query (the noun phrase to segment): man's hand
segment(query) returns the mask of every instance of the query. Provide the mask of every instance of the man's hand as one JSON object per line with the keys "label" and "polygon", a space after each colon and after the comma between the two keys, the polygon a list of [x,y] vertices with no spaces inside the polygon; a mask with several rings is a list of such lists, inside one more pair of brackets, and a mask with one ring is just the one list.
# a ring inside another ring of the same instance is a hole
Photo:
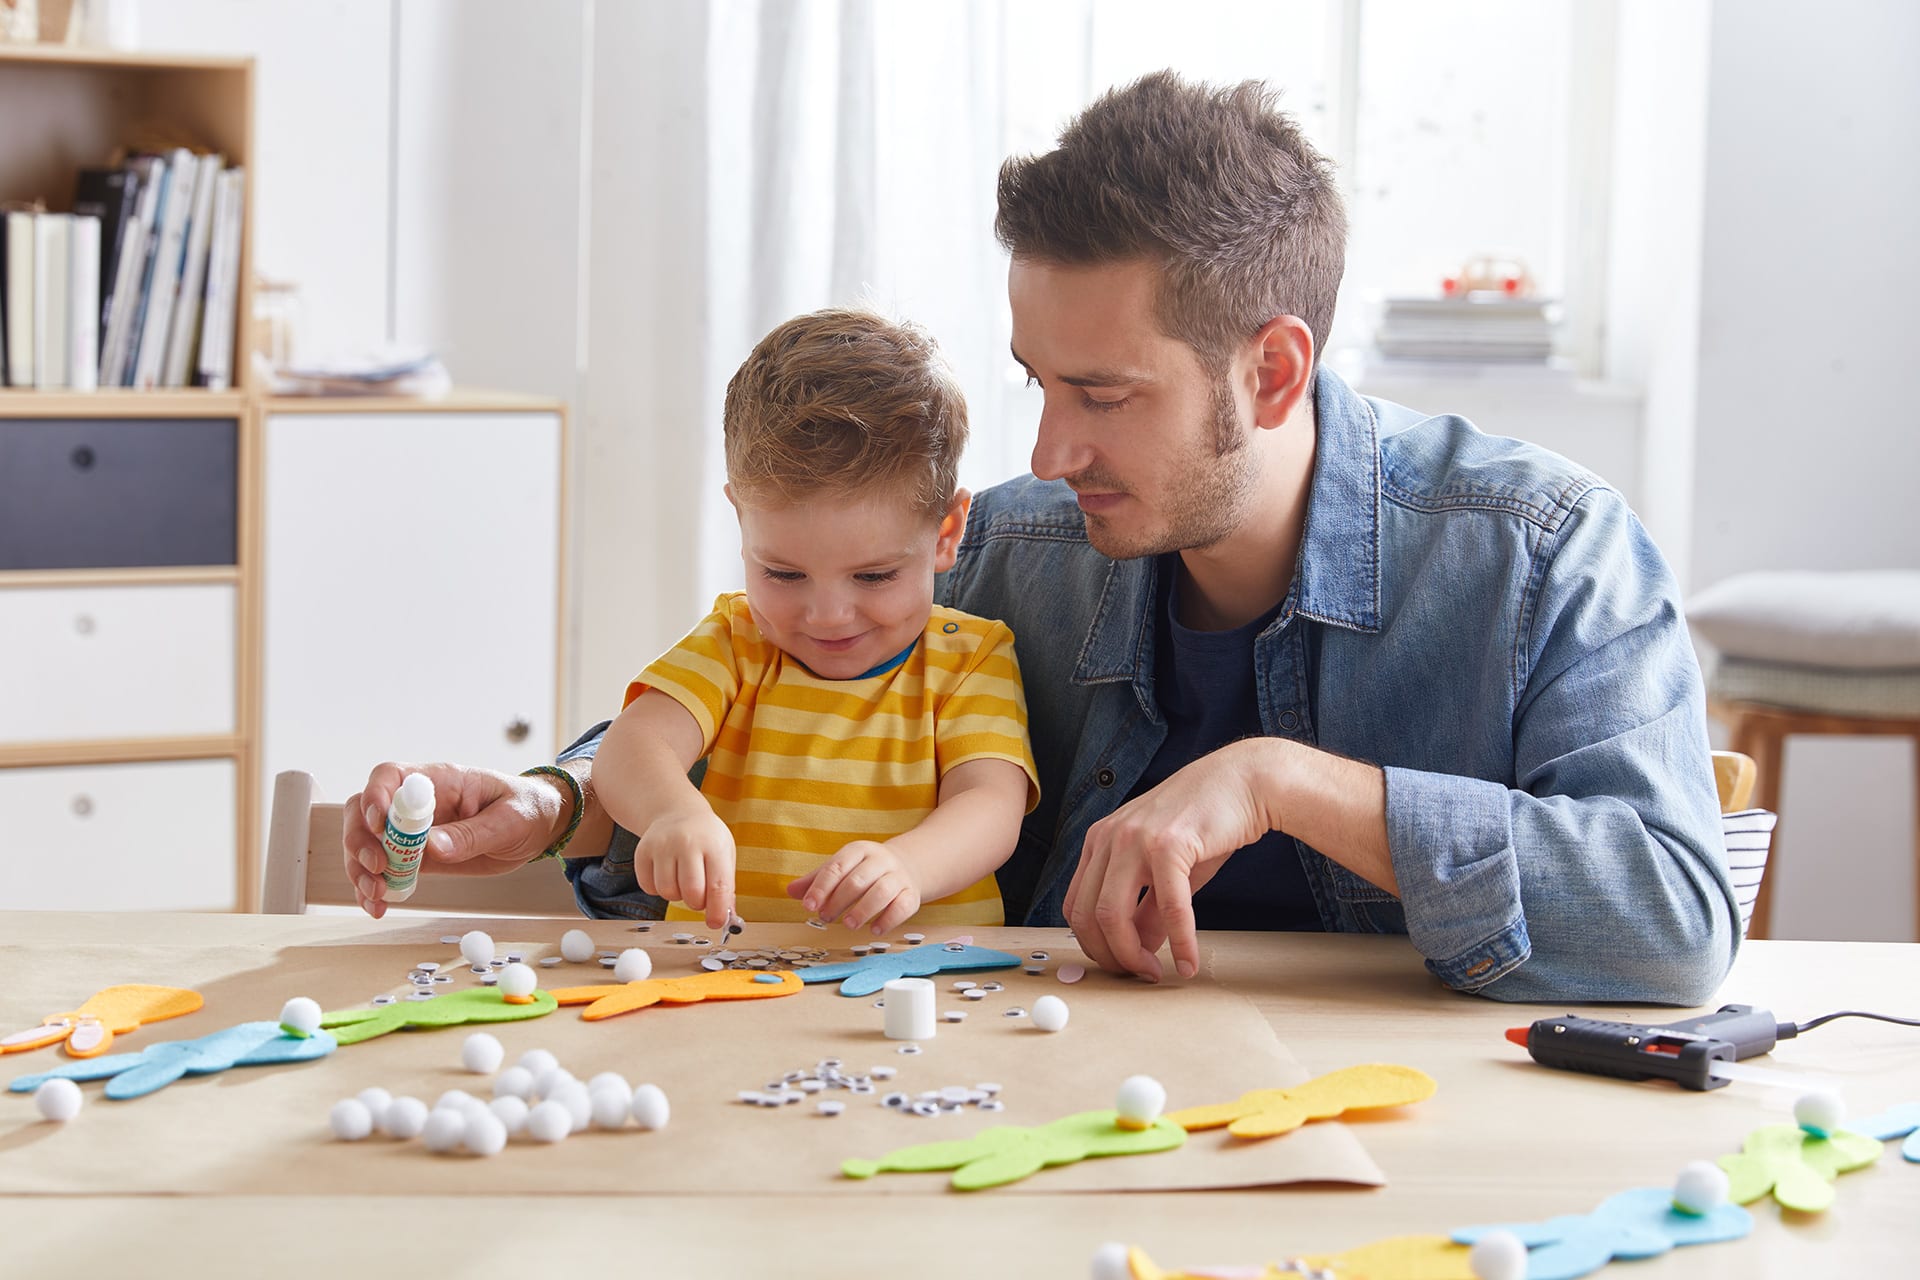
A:
{"label": "man's hand", "polygon": [[640,835],[634,859],[635,876],[644,891],[704,912],[709,929],[724,929],[733,910],[736,845],[729,830],[697,792],[692,803],[671,807],[657,817]]}
{"label": "man's hand", "polygon": [[376,919],[385,914],[385,855],[382,842],[389,805],[407,773],[426,773],[435,786],[435,813],[420,871],[469,875],[502,874],[517,869],[544,851],[564,831],[571,816],[571,798],[554,782],[441,763],[418,765],[386,762],[374,767],[363,790],[345,801],[343,828],[346,870],[361,907]]}
{"label": "man's hand", "polygon": [[1188,979],[1198,971],[1199,953],[1191,896],[1212,878],[1230,855],[1273,829],[1256,788],[1253,770],[1255,740],[1232,744],[1195,761],[1090,827],[1065,900],[1065,913],[1081,948],[1104,968],[1158,981],[1164,973],[1157,951],[1171,937],[1177,972]]}
{"label": "man's hand", "polygon": [[850,930],[871,920],[871,931],[876,937],[906,921],[920,908],[922,898],[918,882],[903,857],[882,843],[858,840],[845,846],[826,863],[787,885],[788,896],[802,899],[809,911],[829,921],[839,917]]}

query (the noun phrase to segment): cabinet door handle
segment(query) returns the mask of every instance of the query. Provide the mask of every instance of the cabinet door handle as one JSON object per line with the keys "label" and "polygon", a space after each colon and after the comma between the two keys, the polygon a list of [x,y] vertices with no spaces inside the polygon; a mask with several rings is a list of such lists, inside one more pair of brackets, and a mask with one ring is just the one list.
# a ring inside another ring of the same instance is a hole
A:
{"label": "cabinet door handle", "polygon": [[531,730],[530,724],[523,719],[515,717],[505,729],[505,737],[509,743],[517,745],[523,743],[529,737]]}
{"label": "cabinet door handle", "polygon": [[95,451],[89,446],[81,445],[73,449],[70,456],[71,463],[76,469],[84,471],[92,468],[96,459]]}
{"label": "cabinet door handle", "polygon": [[83,819],[90,817],[94,810],[94,803],[89,795],[82,793],[74,797],[71,803],[72,810],[75,815]]}
{"label": "cabinet door handle", "polygon": [[77,633],[84,636],[93,634],[96,629],[96,623],[94,617],[90,614],[81,613],[75,616],[74,627]]}

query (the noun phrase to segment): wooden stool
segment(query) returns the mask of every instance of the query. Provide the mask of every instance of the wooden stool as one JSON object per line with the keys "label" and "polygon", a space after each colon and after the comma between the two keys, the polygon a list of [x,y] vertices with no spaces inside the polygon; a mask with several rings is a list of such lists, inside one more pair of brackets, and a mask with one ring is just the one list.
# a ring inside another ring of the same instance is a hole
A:
{"label": "wooden stool", "polygon": [[[1903,736],[1913,740],[1916,760],[1916,816],[1915,849],[1916,876],[1920,878],[1920,718],[1884,718],[1832,713],[1716,698],[1709,691],[1708,713],[1729,727],[1731,750],[1750,756],[1756,764],[1758,774],[1754,806],[1779,813],[1783,783],[1783,749],[1786,737],[1793,735]],[[1770,928],[1770,886],[1777,881],[1781,840],[1776,828],[1771,853],[1771,872],[1762,880],[1747,936],[1766,939]],[[1916,927],[1920,929],[1920,885],[1916,886]]]}

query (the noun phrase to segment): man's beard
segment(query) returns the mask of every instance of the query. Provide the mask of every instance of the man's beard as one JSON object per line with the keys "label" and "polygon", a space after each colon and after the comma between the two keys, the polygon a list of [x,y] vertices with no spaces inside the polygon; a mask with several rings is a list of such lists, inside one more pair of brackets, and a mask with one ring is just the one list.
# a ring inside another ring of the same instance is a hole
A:
{"label": "man's beard", "polygon": [[[1241,523],[1256,488],[1257,467],[1246,447],[1246,435],[1225,376],[1216,380],[1209,406],[1208,450],[1191,467],[1176,475],[1162,502],[1163,529],[1122,536],[1103,516],[1082,512],[1088,540],[1096,550],[1113,559],[1131,559],[1179,551],[1208,549],[1228,537]],[[1093,482],[1086,487],[1110,491],[1119,487],[1095,470],[1075,478]]]}

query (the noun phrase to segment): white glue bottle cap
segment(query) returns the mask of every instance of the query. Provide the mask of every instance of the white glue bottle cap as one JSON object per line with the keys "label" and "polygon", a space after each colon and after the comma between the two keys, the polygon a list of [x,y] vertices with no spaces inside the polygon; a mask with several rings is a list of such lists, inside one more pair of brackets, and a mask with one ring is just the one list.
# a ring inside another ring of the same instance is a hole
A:
{"label": "white glue bottle cap", "polygon": [[390,805],[383,840],[387,861],[383,876],[386,888],[385,901],[392,903],[405,901],[416,888],[419,869],[435,808],[435,794],[432,780],[419,772],[406,776]]}
{"label": "white glue bottle cap", "polygon": [[435,790],[431,778],[422,773],[411,773],[406,776],[394,799],[393,806],[394,816],[408,826],[414,826],[424,819],[431,819],[435,806]]}

